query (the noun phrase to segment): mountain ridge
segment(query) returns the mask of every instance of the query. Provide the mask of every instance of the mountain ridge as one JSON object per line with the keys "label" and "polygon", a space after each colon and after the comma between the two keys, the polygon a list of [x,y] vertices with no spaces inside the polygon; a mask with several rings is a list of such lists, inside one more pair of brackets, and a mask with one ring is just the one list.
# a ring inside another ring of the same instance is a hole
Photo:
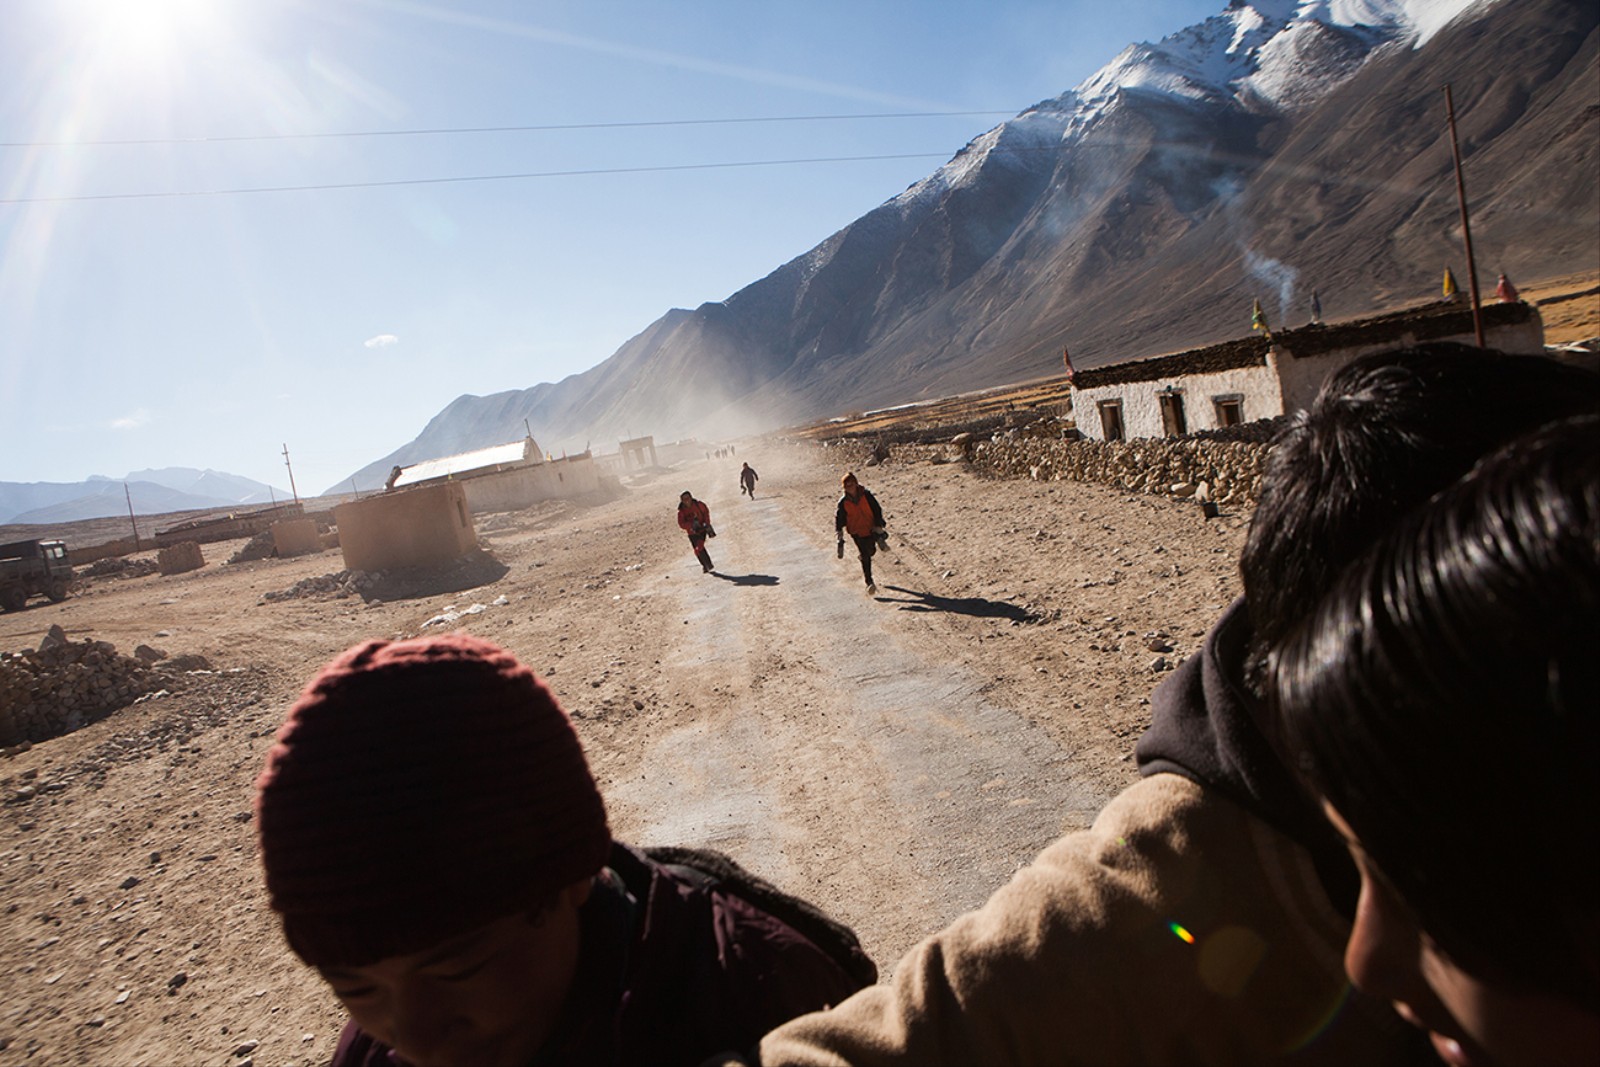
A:
{"label": "mountain ridge", "polygon": [[291,493],[250,479],[209,469],[172,467],[135,471],[120,479],[97,475],[76,483],[30,483],[0,482],[0,524],[40,525],[126,515],[131,501],[136,514],[153,514],[185,510],[251,506],[290,499]]}
{"label": "mountain ridge", "polygon": [[724,300],[669,311],[595,367],[557,383],[452,401],[416,439],[353,475],[364,484],[400,464],[522,435],[525,418],[544,447],[562,450],[617,436],[746,433],[815,417],[1037,377],[1058,369],[1064,345],[1080,367],[1222,339],[1247,329],[1250,300],[1260,297],[1276,322],[1298,313],[1313,287],[1330,315],[1364,312],[1428,295],[1447,262],[1463,275],[1440,85],[1453,81],[1476,218],[1473,231],[1485,269],[1560,271],[1589,266],[1599,222],[1593,207],[1596,13],[1558,0],[1235,0],[1225,11],[1156,42],[1131,45],[1084,82],[975,137],[932,174]]}

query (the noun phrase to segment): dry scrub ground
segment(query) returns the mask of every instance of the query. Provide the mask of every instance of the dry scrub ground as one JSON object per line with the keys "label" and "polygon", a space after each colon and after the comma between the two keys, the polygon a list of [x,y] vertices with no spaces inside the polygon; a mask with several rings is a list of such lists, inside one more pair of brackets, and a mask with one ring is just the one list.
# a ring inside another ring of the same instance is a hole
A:
{"label": "dry scrub ground", "polygon": [[[453,623],[506,645],[547,676],[575,719],[623,840],[714,846],[852,924],[886,972],[915,940],[980,902],[1057,834],[1086,825],[1098,807],[1135,776],[1131,751],[1162,668],[1193,652],[1207,626],[1237,591],[1235,562],[1248,516],[1230,511],[1207,522],[1197,506],[1074,483],[998,482],[908,453],[861,474],[886,507],[896,550],[878,559],[878,597],[866,596],[853,551],[836,560],[831,521],[843,451],[749,440],[734,456],[634,479],[620,498],[478,517],[484,546],[501,564],[492,583],[370,602],[325,594],[262,599],[343,567],[339,552],[223,566],[237,544],[206,545],[207,566],[188,575],[96,579],[70,600],[0,617],[0,649],[35,648],[50,625],[130,651],[141,642],[206,657],[216,670],[77,731],[0,760],[0,955],[0,1064],[307,1064],[326,1060],[342,1021],[337,1004],[284,948],[260,888],[250,811],[253,780],[285,709],[309,674],[339,650],[365,637],[414,635],[448,609],[484,608]],[[710,503],[720,536],[709,543],[719,572],[702,575],[673,519],[677,493],[687,486]],[[762,473],[755,500],[739,497],[735,473],[746,458]]]}
{"label": "dry scrub ground", "polygon": [[[339,552],[221,566],[241,543],[206,545],[206,568],[181,576],[95,579],[67,602],[0,616],[0,650],[34,648],[53,623],[72,637],[204,655],[217,669],[78,731],[0,760],[0,1064],[305,1064],[326,1061],[343,1019],[337,1004],[285,949],[261,892],[250,811],[253,780],[286,708],[309,675],[339,650],[363,638],[417,635],[432,618],[483,605],[453,623],[508,646],[548,677],[578,724],[620,837],[641,844],[712,845],[852,924],[885,972],[921,936],[975,905],[1059,833],[1086,825],[1101,804],[1133,778],[1132,744],[1148,722],[1148,693],[1168,665],[1189,654],[1237,588],[1235,563],[1248,516],[1228,510],[1207,522],[1196,505],[1070,482],[991,481],[908,450],[861,475],[886,506],[896,551],[878,562],[879,597],[867,599],[853,555],[835,559],[831,518],[845,452],[751,440],[733,457],[634,479],[620,499],[550,503],[518,513],[478,517],[481,540],[498,564],[451,572],[371,601],[322,593],[262,599],[343,569]],[[1600,335],[1600,284],[1591,272],[1527,287],[1555,344]],[[686,486],[710,502],[720,536],[709,544],[720,571],[702,576],[673,520],[677,493]],[[746,458],[763,474],[755,501],[738,496],[735,472]],[[126,532],[119,519],[90,523],[105,538]]]}

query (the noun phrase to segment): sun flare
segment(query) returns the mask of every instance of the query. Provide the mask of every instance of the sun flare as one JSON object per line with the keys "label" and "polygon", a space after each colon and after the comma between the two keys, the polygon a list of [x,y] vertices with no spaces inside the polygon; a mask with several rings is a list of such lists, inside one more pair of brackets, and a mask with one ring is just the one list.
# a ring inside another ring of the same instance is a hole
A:
{"label": "sun flare", "polygon": [[103,54],[132,66],[164,64],[176,60],[187,50],[203,46],[215,31],[218,0],[98,0],[88,6],[88,14],[101,42]]}

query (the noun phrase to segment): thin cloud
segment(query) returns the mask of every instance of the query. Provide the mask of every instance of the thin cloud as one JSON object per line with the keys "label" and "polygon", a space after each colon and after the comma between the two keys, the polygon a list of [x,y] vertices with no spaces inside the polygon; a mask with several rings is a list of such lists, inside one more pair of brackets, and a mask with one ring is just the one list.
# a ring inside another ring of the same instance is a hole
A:
{"label": "thin cloud", "polygon": [[364,343],[365,347],[372,348],[381,348],[390,346],[399,343],[399,338],[395,335],[386,333],[380,334],[368,339]]}
{"label": "thin cloud", "polygon": [[152,421],[152,416],[146,408],[139,408],[128,414],[111,420],[109,427],[114,430],[133,430],[141,428]]}
{"label": "thin cloud", "polygon": [[707,60],[694,56],[586,37],[491,17],[464,14],[438,4],[411,0],[363,0],[368,6],[501,35],[515,36],[573,49],[612,56],[634,62],[707,74],[745,83],[797,90],[838,98],[881,105],[932,110],[953,110],[954,106],[944,101],[931,101],[862,89],[858,87],[775,71]]}

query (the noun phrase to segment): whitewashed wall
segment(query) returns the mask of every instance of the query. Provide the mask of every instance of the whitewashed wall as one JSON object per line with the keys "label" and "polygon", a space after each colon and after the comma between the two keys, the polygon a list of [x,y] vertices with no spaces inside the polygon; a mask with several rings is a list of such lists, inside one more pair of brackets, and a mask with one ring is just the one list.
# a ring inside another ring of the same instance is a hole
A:
{"label": "whitewashed wall", "polygon": [[[1240,368],[1220,372],[1172,376],[1073,390],[1072,399],[1077,428],[1086,439],[1105,440],[1098,404],[1103,401],[1120,399],[1125,436],[1130,439],[1165,436],[1158,396],[1169,388],[1183,396],[1187,432],[1218,428],[1215,398],[1233,396],[1243,398],[1242,422],[1256,421],[1308,407],[1325,380],[1338,369],[1363,355],[1418,344],[1416,334],[1403,330],[1398,336],[1392,333],[1370,344],[1356,344],[1331,352],[1301,358],[1276,346],[1268,352],[1266,365]],[[1535,309],[1527,322],[1485,327],[1487,346],[1518,355],[1541,355],[1545,353],[1542,321]],[[1428,342],[1476,343],[1471,330],[1463,334],[1427,337]]]}
{"label": "whitewashed wall", "polygon": [[[1376,343],[1351,346],[1334,352],[1307,358],[1299,358],[1289,354],[1274,352],[1272,357],[1277,359],[1282,388],[1284,412],[1308,408],[1324,381],[1342,366],[1368,354],[1418,344],[1415,334],[1407,332],[1397,338],[1391,337]],[[1485,338],[1487,347],[1518,355],[1545,355],[1542,320],[1535,309],[1528,321],[1517,324],[1485,327]],[[1445,342],[1476,345],[1475,333],[1469,331],[1462,334],[1428,338],[1428,343]]]}
{"label": "whitewashed wall", "polygon": [[468,505],[473,514],[521,509],[541,500],[576,496],[595,491],[598,487],[599,469],[591,455],[583,455],[459,479],[466,492]]}
{"label": "whitewashed wall", "polygon": [[1282,401],[1269,356],[1269,365],[1237,368],[1218,372],[1168,377],[1073,390],[1073,409],[1077,427],[1086,439],[1105,440],[1098,406],[1102,401],[1121,399],[1125,435],[1129,438],[1165,437],[1158,394],[1170,387],[1183,397],[1187,432],[1218,428],[1214,397],[1241,397],[1244,422],[1269,418],[1282,413]]}

